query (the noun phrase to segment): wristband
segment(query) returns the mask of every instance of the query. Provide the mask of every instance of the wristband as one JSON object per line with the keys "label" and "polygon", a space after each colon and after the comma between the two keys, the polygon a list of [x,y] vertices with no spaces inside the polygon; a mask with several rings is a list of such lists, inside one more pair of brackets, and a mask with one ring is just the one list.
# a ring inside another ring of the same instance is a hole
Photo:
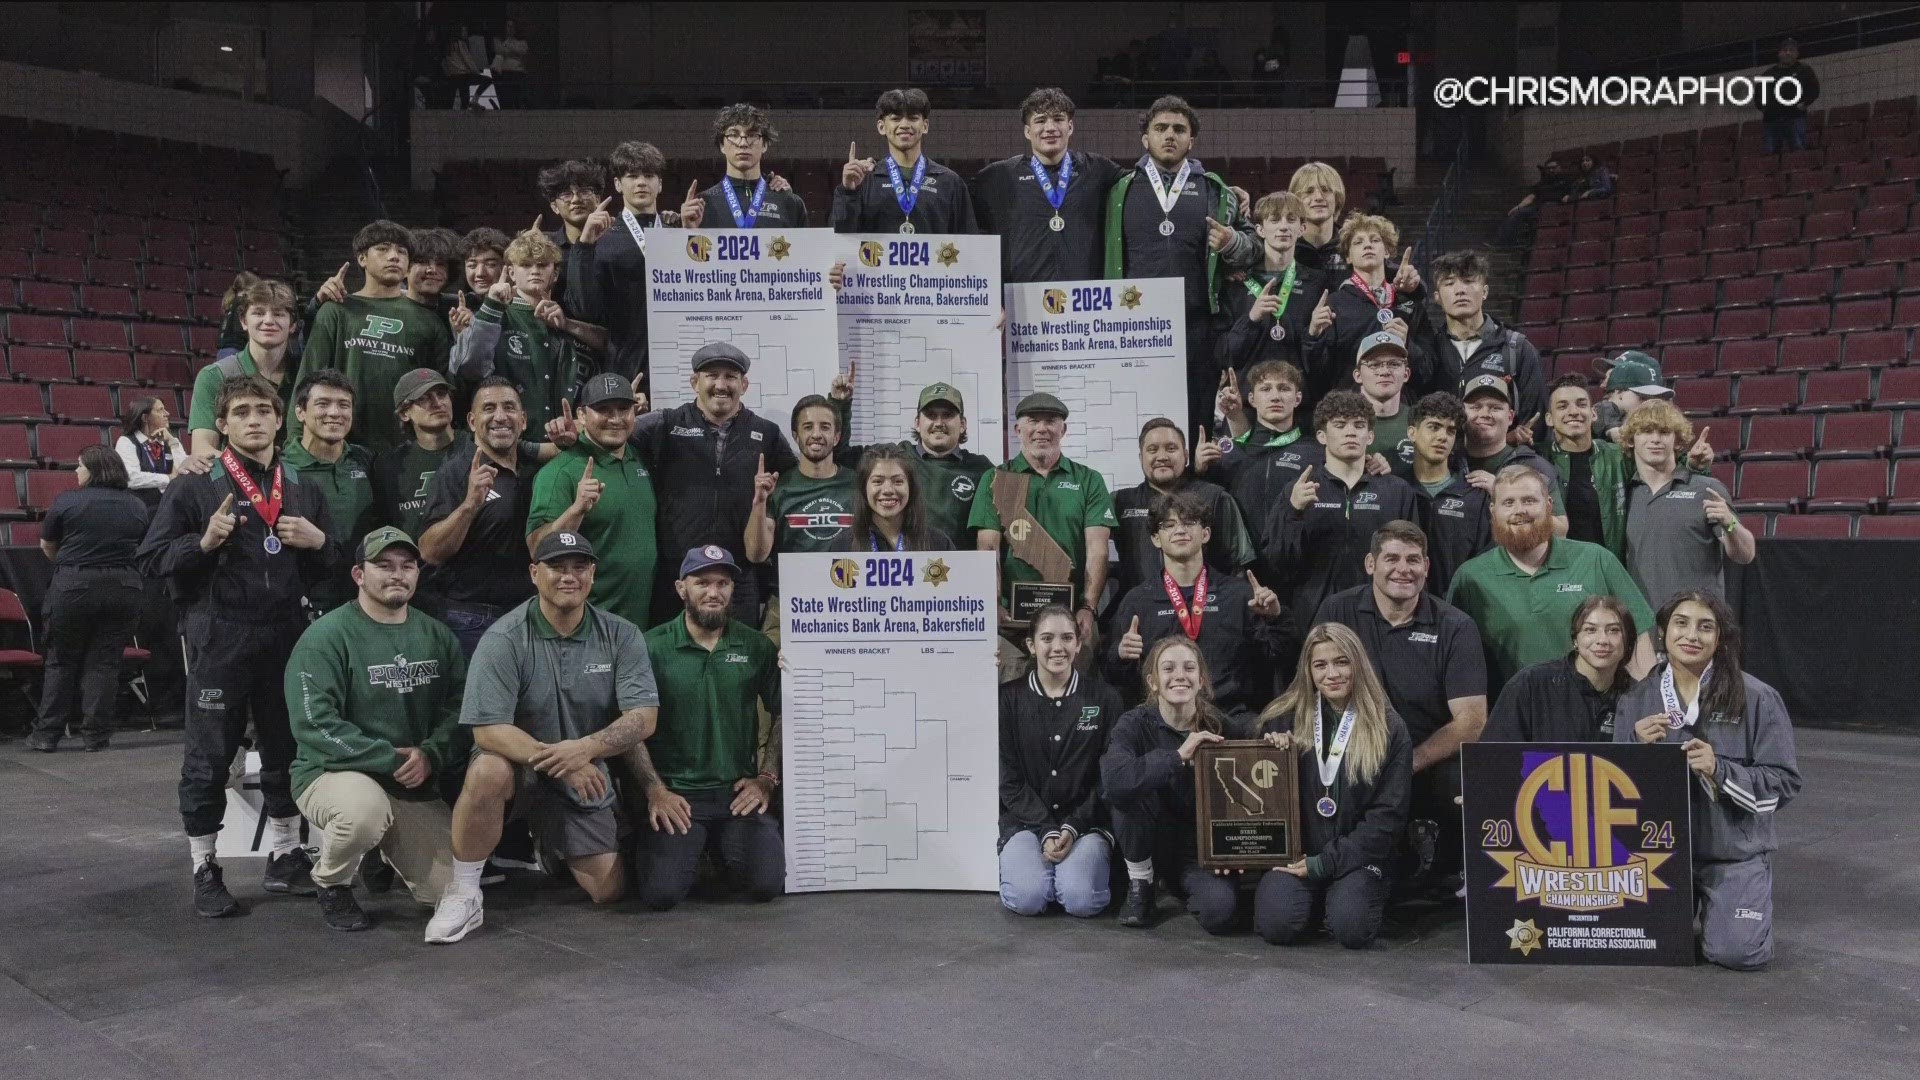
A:
{"label": "wristband", "polygon": [[1737,519],[1733,519],[1726,522],[1723,526],[1724,531],[1726,535],[1731,536],[1735,534],[1738,528],[1738,523]]}

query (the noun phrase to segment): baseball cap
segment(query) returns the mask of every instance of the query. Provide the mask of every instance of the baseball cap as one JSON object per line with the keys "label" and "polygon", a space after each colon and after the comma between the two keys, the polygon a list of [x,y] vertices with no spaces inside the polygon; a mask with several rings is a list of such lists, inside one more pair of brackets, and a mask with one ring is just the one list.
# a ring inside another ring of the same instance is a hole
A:
{"label": "baseball cap", "polygon": [[1672,395],[1672,390],[1663,384],[1658,361],[1648,354],[1637,350],[1629,350],[1621,354],[1612,361],[1607,374],[1605,387],[1608,391],[1627,390],[1647,397]]}
{"label": "baseball cap", "polygon": [[536,563],[549,562],[561,557],[571,555],[583,556],[597,563],[597,557],[591,545],[585,537],[579,533],[566,531],[556,531],[546,536],[537,547],[534,557]]}
{"label": "baseball cap", "polygon": [[634,402],[635,398],[630,383],[618,374],[608,372],[592,376],[581,387],[578,403],[581,407],[596,406],[611,402]]}
{"label": "baseball cap", "polygon": [[1043,392],[1038,392],[1027,395],[1019,402],[1016,409],[1016,418],[1034,414],[1053,414],[1065,419],[1070,415],[1067,407],[1054,395]]}
{"label": "baseball cap", "polygon": [[743,374],[749,370],[751,360],[739,349],[728,342],[714,342],[703,346],[694,353],[691,359],[691,367],[693,371],[699,371],[710,365],[718,363],[727,364],[734,367]]}
{"label": "baseball cap", "polygon": [[1408,355],[1405,342],[1400,336],[1385,330],[1381,330],[1368,335],[1360,342],[1356,355],[1357,359],[1363,359],[1376,350],[1388,348],[1404,358]]}
{"label": "baseball cap", "polygon": [[1462,401],[1469,400],[1477,391],[1488,390],[1493,391],[1510,404],[1512,400],[1511,389],[1505,376],[1489,373],[1472,377],[1462,385],[1461,396]]}
{"label": "baseball cap", "polygon": [[417,558],[421,555],[418,546],[407,533],[397,527],[387,526],[374,530],[366,535],[361,546],[361,561],[370,561],[376,558],[390,548],[397,545],[407,547]]}
{"label": "baseball cap", "polygon": [[706,545],[689,549],[686,553],[680,565],[678,577],[683,578],[706,569],[723,565],[737,575],[740,568],[727,550],[717,545]]}
{"label": "baseball cap", "polygon": [[401,409],[422,397],[432,388],[440,387],[452,390],[450,382],[438,372],[425,368],[417,368],[402,375],[395,385],[394,394],[394,405],[396,409]]}
{"label": "baseball cap", "polygon": [[965,410],[962,394],[958,389],[947,383],[937,382],[924,388],[920,394],[916,411],[924,411],[931,403],[944,402],[951,405],[956,411],[964,415]]}

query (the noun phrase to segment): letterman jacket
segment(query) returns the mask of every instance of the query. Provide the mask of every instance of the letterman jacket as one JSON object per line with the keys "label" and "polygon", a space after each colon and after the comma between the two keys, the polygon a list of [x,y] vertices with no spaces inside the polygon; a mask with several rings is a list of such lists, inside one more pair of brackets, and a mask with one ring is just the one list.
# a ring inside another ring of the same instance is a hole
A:
{"label": "letterman jacket", "polygon": [[1108,735],[1123,710],[1118,693],[1101,681],[1072,673],[1063,698],[1046,697],[1034,672],[1024,678],[999,687],[1000,805],[1000,845],[1024,830],[1043,837],[1066,830],[1077,836],[1096,831],[1108,836],[1109,813],[1100,792],[1100,759],[1106,748]]}

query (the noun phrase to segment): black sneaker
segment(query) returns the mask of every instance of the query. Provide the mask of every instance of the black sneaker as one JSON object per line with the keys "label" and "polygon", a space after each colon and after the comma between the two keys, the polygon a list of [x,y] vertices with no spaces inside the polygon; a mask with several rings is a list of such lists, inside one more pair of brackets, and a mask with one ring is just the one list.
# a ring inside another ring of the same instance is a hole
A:
{"label": "black sneaker", "polygon": [[392,866],[385,861],[378,849],[373,849],[364,854],[360,867],[360,877],[370,894],[383,894],[390,891],[395,881],[395,872]]}
{"label": "black sneaker", "polygon": [[349,932],[367,929],[373,924],[354,898],[351,886],[317,887],[318,901],[327,925],[330,929]]}
{"label": "black sneaker", "polygon": [[43,738],[36,736],[29,736],[26,741],[28,748],[35,751],[45,753],[52,753],[57,752],[59,739],[57,737],[51,738]]}
{"label": "black sneaker", "polygon": [[317,888],[311,877],[312,864],[311,859],[304,848],[297,847],[284,855],[268,855],[262,888],[271,893],[287,895],[313,896]]}
{"label": "black sneaker", "polygon": [[1130,927],[1147,927],[1152,922],[1156,900],[1154,884],[1148,881],[1130,879],[1126,896],[1120,909],[1118,919],[1120,925]]}
{"label": "black sneaker", "polygon": [[228,917],[239,913],[240,907],[224,885],[222,868],[216,863],[210,860],[201,865],[194,873],[194,910],[200,916],[210,918]]}

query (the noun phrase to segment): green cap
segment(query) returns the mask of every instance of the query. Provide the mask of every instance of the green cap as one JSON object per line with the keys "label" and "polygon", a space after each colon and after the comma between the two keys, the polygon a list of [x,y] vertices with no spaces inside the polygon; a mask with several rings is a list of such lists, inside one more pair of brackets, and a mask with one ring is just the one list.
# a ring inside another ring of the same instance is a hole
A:
{"label": "green cap", "polygon": [[1658,361],[1646,352],[1630,350],[1622,353],[1612,361],[1606,379],[1605,388],[1609,391],[1626,390],[1633,391],[1644,396],[1660,396],[1670,392],[1663,382]]}
{"label": "green cap", "polygon": [[388,526],[376,529],[366,535],[361,546],[361,561],[371,561],[393,546],[402,545],[412,551],[417,559],[420,555],[420,551],[415,541],[404,531],[396,527]]}
{"label": "green cap", "polygon": [[1038,392],[1027,395],[1019,402],[1016,409],[1016,418],[1037,414],[1054,414],[1064,419],[1070,416],[1067,407],[1054,395],[1043,392]]}
{"label": "green cap", "polygon": [[937,382],[924,388],[920,394],[916,411],[924,411],[931,403],[944,402],[951,405],[956,411],[964,415],[965,411],[963,397],[957,388],[947,383]]}

